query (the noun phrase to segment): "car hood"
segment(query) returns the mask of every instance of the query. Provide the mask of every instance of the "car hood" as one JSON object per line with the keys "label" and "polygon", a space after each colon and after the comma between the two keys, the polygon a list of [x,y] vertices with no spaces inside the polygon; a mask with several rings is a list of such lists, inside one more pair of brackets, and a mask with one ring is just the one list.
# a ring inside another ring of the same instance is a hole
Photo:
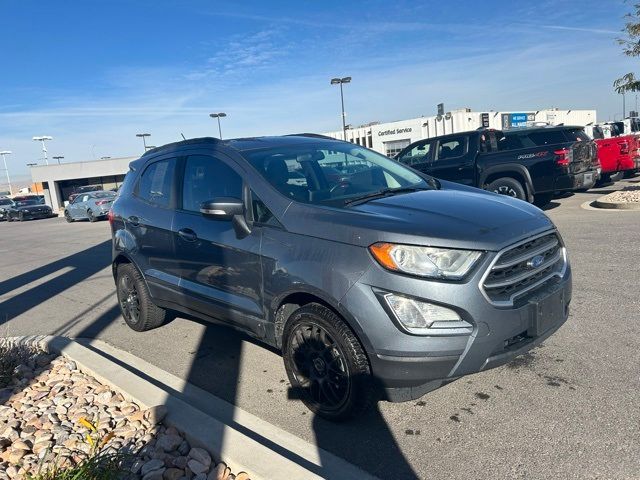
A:
{"label": "car hood", "polygon": [[316,207],[295,203],[288,208],[284,220],[287,229],[298,233],[341,242],[366,246],[382,241],[412,244],[497,251],[523,238],[554,228],[553,223],[540,209],[526,202],[468,187],[442,182],[442,189],[406,193],[368,201],[362,204],[342,209]]}

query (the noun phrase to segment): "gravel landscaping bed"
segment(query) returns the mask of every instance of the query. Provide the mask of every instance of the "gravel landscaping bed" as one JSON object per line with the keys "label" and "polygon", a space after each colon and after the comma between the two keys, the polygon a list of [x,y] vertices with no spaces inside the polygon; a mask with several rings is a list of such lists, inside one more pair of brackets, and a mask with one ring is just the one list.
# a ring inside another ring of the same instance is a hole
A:
{"label": "gravel landscaping bed", "polygon": [[604,196],[599,199],[607,202],[618,203],[640,203],[640,186],[630,186],[626,187],[622,190],[617,191]]}
{"label": "gravel landscaping bed", "polygon": [[94,477],[152,480],[248,480],[247,473],[232,474],[223,462],[216,464],[205,449],[191,447],[180,432],[161,423],[167,411],[163,405],[144,410],[90,376],[80,371],[74,362],[62,356],[50,355],[44,352],[21,352],[20,363],[13,368],[4,349],[0,349],[0,382],[3,373],[10,369],[12,374],[0,384],[0,479],[56,479],[61,477],[43,474],[51,469],[76,467],[91,458],[110,458],[121,472],[115,477]]}

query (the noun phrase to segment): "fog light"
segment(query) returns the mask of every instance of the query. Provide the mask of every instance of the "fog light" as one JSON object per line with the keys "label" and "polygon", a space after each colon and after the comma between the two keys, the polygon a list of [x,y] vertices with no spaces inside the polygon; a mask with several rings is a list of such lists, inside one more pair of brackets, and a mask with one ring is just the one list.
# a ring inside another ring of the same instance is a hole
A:
{"label": "fog light", "polygon": [[[387,294],[383,297],[399,322],[409,331],[413,333],[426,333],[424,329],[431,329],[438,322],[456,322],[450,327],[461,327],[462,318],[454,311],[450,309],[430,303],[394,294]],[[443,325],[437,325],[437,328],[447,328],[447,324]]]}

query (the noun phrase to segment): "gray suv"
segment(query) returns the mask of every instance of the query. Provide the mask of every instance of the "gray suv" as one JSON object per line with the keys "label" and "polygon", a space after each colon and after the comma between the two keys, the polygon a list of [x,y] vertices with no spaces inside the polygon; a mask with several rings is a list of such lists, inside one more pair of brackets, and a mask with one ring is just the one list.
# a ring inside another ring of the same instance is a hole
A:
{"label": "gray suv", "polygon": [[142,331],[157,327],[176,312],[232,326],[282,351],[289,382],[312,411],[330,420],[343,420],[364,411],[376,399],[409,401],[462,376],[498,366],[544,341],[566,321],[571,297],[571,271],[562,238],[548,217],[538,208],[515,199],[432,178],[361,146],[314,135],[299,135],[225,140],[193,139],[150,150],[133,163],[109,215],[113,238],[113,272],[123,317],[132,329]]}

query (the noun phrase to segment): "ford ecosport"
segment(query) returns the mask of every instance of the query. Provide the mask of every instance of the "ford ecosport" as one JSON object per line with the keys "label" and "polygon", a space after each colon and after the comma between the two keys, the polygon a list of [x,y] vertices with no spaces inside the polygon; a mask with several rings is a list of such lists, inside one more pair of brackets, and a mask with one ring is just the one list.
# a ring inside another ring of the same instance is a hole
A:
{"label": "ford ecosport", "polygon": [[332,420],[342,420],[361,412],[376,399],[407,402],[462,376],[501,365],[544,341],[566,321],[571,297],[571,272],[562,238],[548,217],[539,209],[523,201],[432,178],[364,147],[315,135],[300,135],[222,140],[207,138],[188,140],[156,148],[134,161],[109,215],[113,238],[113,272],[122,315],[130,327],[139,332],[160,326],[172,311],[235,327],[281,350],[290,383],[313,412]]}

